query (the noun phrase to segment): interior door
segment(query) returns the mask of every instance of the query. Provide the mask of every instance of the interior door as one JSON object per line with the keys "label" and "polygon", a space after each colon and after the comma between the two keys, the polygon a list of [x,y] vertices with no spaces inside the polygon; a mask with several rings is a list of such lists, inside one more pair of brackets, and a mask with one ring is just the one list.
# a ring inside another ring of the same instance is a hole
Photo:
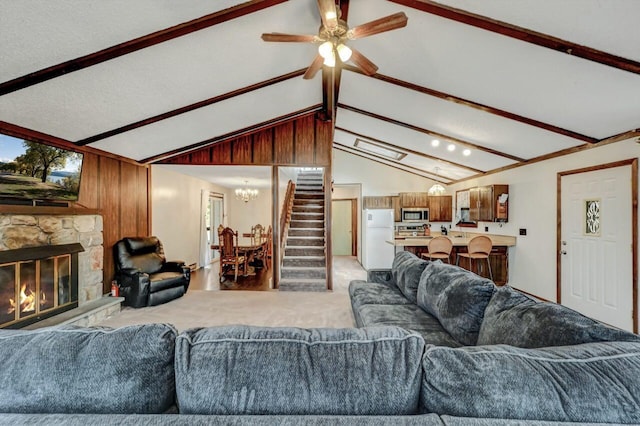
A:
{"label": "interior door", "polygon": [[332,203],[332,216],[331,220],[332,224],[331,232],[332,238],[332,251],[333,255],[339,255],[350,256],[355,255],[353,248],[353,221],[352,200],[334,200]]}
{"label": "interior door", "polygon": [[633,331],[633,282],[631,166],[623,166],[561,176],[561,196],[560,261],[560,299],[561,303],[586,315],[626,330]]}

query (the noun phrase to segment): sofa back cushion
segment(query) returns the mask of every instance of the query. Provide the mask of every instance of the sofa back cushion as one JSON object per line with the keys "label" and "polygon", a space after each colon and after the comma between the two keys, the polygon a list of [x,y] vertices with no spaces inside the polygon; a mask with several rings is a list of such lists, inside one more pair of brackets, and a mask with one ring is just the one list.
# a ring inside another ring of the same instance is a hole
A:
{"label": "sofa back cushion", "polygon": [[116,329],[100,328],[63,327],[32,330],[0,330],[0,357],[2,364],[0,371],[0,412],[5,413],[163,413],[175,404],[175,386],[173,365],[176,331],[172,326],[161,324],[147,324]]}
{"label": "sofa back cushion", "polygon": [[396,254],[392,266],[392,276],[397,286],[407,299],[413,303],[417,303],[417,293],[420,277],[426,267],[430,262],[419,258],[410,252],[402,251]]}
{"label": "sofa back cushion", "polygon": [[275,328],[244,326],[225,326],[188,330],[181,334],[176,341],[176,374],[177,402],[180,413],[232,415],[248,414],[277,415],[285,414],[300,415],[320,414],[333,415],[368,415],[417,414],[421,376],[421,358],[424,348],[424,340],[418,334],[395,327],[377,327],[357,329],[321,329]]}
{"label": "sofa back cushion", "polygon": [[549,302],[538,302],[529,297],[507,286],[497,290],[488,305],[480,331],[477,344],[481,345],[504,344],[526,348],[535,348],[553,346],[560,346],[603,341],[633,341],[640,342],[640,337],[634,334],[605,325],[583,315],[564,306]]}
{"label": "sofa back cushion", "polygon": [[481,277],[471,272],[453,265],[446,264],[439,262],[431,262],[427,267],[421,277],[418,292],[418,306],[438,319],[444,328],[459,342],[464,345],[476,345],[485,310],[496,288],[492,281]]}
{"label": "sofa back cushion", "polygon": [[588,423],[640,423],[640,344],[628,342],[609,342],[540,349],[523,349],[505,345],[452,348],[427,346],[423,361],[423,385],[421,395],[421,409],[425,412],[465,417],[514,419]]}

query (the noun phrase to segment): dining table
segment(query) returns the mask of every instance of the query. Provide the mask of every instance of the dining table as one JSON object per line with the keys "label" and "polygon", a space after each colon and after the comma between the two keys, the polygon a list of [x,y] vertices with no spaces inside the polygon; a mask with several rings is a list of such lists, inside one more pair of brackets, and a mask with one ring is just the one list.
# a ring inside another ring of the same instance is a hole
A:
{"label": "dining table", "polygon": [[[266,251],[266,246],[268,242],[267,238],[256,238],[251,235],[253,234],[243,233],[242,237],[238,237],[237,242],[237,247],[238,255],[245,257],[245,265],[244,270],[246,274],[242,276],[255,275],[255,269],[248,269],[253,267],[249,264],[254,261],[257,253],[261,251]],[[220,244],[211,244],[211,250],[220,250]]]}

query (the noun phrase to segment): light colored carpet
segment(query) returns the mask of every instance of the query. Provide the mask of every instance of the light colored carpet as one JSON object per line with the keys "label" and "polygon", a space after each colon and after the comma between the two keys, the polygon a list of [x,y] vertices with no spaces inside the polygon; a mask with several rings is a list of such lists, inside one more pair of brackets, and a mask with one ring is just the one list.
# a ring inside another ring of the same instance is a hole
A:
{"label": "light colored carpet", "polygon": [[334,291],[321,293],[313,292],[241,291],[213,291],[191,290],[183,297],[162,305],[136,309],[126,307],[118,314],[103,321],[98,325],[112,327],[148,323],[171,323],[180,331],[190,328],[220,325],[239,324],[262,326],[289,326],[309,328],[316,327],[341,328],[355,326],[348,293],[348,284],[353,279],[366,279],[366,272],[353,257],[335,256],[333,262],[333,277]]}

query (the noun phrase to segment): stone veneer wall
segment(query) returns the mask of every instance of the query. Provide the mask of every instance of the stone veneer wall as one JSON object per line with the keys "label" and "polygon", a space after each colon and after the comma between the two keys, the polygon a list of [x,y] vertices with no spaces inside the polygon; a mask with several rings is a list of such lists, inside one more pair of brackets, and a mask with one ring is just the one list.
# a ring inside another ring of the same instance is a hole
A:
{"label": "stone veneer wall", "polygon": [[9,250],[36,246],[81,243],[85,251],[78,254],[78,276],[79,307],[87,302],[101,298],[103,289],[103,261],[104,257],[103,240],[103,226],[102,215],[38,215],[0,214],[0,250]]}

